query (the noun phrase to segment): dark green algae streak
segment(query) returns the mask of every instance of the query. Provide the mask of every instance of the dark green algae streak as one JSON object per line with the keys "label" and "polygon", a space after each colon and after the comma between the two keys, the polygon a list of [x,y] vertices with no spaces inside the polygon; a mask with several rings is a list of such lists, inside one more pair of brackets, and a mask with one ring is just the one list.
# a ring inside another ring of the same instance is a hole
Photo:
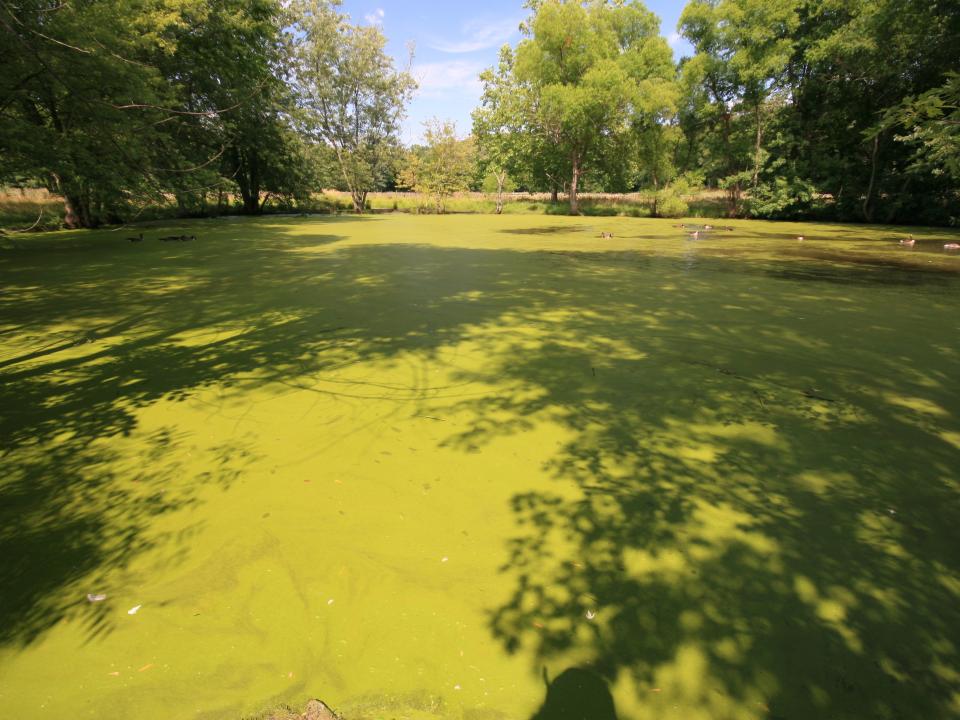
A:
{"label": "dark green algae streak", "polygon": [[[0,252],[0,705],[14,717],[235,718],[278,703],[321,697],[349,717],[557,718],[584,697],[602,718],[947,718],[960,712],[960,258],[942,249],[956,234],[916,229],[917,246],[902,248],[892,228],[734,222],[734,229],[691,238],[676,222],[630,219],[390,215],[371,218],[272,218],[147,227],[143,244],[109,231],[16,237]],[[157,243],[172,232],[198,235],[194,243]]]}

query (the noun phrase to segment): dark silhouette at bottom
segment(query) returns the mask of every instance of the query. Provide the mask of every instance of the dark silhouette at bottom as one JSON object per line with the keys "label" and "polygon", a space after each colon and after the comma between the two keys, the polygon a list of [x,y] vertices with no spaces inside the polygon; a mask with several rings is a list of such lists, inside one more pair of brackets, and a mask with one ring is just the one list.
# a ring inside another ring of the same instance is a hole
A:
{"label": "dark silhouette at bottom", "polygon": [[545,668],[544,679],[547,685],[546,697],[541,707],[530,720],[616,720],[614,702],[606,681],[598,673],[582,668],[569,668],[550,682]]}

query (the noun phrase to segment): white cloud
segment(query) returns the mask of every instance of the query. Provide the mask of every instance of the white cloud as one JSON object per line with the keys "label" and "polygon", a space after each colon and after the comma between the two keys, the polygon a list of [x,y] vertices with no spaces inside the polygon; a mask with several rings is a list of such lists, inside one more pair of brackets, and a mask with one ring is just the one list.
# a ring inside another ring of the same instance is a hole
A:
{"label": "white cloud", "polygon": [[424,96],[435,96],[456,93],[468,94],[479,97],[482,87],[478,76],[485,67],[483,63],[473,61],[453,60],[454,61],[415,64],[412,69],[412,73],[419,86],[419,93]]}
{"label": "white cloud", "polygon": [[378,8],[364,16],[368,24],[373,25],[382,25],[384,20],[385,12],[382,8]]}
{"label": "white cloud", "polygon": [[677,32],[672,32],[668,38],[668,43],[671,47],[675,47],[677,44],[683,40],[682,36]]}
{"label": "white cloud", "polygon": [[464,39],[457,41],[451,41],[436,39],[429,44],[430,48],[443,52],[457,54],[468,53],[499,46],[509,40],[518,30],[520,20],[512,19],[493,21],[472,20],[465,23],[462,29]]}

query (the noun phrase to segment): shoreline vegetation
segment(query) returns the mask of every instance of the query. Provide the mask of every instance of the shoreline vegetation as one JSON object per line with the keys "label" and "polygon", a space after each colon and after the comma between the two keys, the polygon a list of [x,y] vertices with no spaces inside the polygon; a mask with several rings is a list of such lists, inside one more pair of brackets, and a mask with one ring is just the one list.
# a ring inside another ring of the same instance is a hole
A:
{"label": "shoreline vegetation", "polygon": [[[740,218],[954,227],[960,224],[960,83],[954,39],[960,34],[960,14],[954,6],[885,0],[838,3],[825,0],[689,0],[670,34],[644,2],[537,0],[517,27],[519,40],[501,45],[495,63],[477,66],[480,92],[467,129],[448,117],[424,118],[421,138],[402,140],[400,132],[418,88],[413,44],[404,58],[391,55],[383,27],[350,17],[338,0],[269,0],[251,5],[122,7],[96,0],[86,5],[29,3],[2,27],[0,50],[6,72],[0,83],[0,188],[43,188],[62,199],[62,211],[52,205],[0,207],[0,229],[93,228],[161,218],[287,212],[540,212],[546,214]],[[686,41],[686,54],[678,58],[669,37]],[[515,199],[512,189],[539,193]]]}
{"label": "shoreline vegetation", "polygon": [[[703,190],[683,197],[683,212],[678,214],[654,213],[656,199],[654,193],[580,193],[579,214],[584,216],[649,218],[654,217],[689,218],[729,218],[725,206],[725,192],[717,190]],[[0,234],[19,234],[67,229],[64,198],[41,188],[10,188],[0,191]],[[240,197],[224,196],[218,199],[214,194],[210,202],[187,212],[172,199],[167,205],[152,204],[133,209],[125,221],[102,227],[134,225],[156,221],[183,220],[247,215]],[[262,206],[262,215],[299,214],[333,215],[355,213],[350,192],[324,189],[296,202],[268,199]],[[431,196],[413,192],[386,191],[368,193],[364,211],[373,214],[396,212],[412,214],[438,214]],[[506,214],[569,215],[566,197],[561,193],[554,202],[548,192],[510,192],[502,195],[501,213]],[[497,214],[498,201],[495,193],[457,192],[444,202],[443,214]],[[822,200],[823,218],[809,218],[810,222],[829,221],[830,197]],[[738,219],[757,219],[747,216]]]}
{"label": "shoreline vegetation", "polygon": [[[57,230],[66,228],[64,199],[43,189],[9,189],[0,193],[0,232],[35,232]],[[218,203],[215,195],[210,202],[193,211],[185,212],[172,201],[167,205],[147,205],[133,211],[123,224],[128,225],[157,220],[191,219],[245,215],[240,197],[225,196]],[[581,193],[581,215],[593,216],[651,217],[654,198],[650,193]],[[298,202],[268,201],[262,208],[262,215],[293,213],[312,214],[348,214],[355,213],[350,193],[336,190],[324,190]],[[366,196],[365,213],[400,212],[415,214],[437,214],[431,197],[419,193],[399,192],[371,192]],[[559,202],[551,202],[550,193],[516,192],[503,194],[502,213],[522,214],[567,215],[569,210],[561,194]],[[480,192],[459,192],[444,202],[444,214],[495,214],[497,205],[495,194]],[[722,193],[705,191],[687,197],[687,217],[717,217],[722,215]]]}

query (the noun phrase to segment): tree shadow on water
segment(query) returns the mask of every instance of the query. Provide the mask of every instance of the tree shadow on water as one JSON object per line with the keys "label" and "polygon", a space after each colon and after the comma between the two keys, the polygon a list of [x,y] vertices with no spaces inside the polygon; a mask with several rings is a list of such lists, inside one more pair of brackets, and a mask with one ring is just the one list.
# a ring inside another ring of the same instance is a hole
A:
{"label": "tree shadow on water", "polygon": [[[148,433],[141,425],[141,411],[158,403],[203,403],[206,413],[232,418],[227,404],[263,387],[279,393],[302,387],[335,399],[358,389],[334,383],[336,372],[352,364],[404,356],[428,364],[441,348],[457,344],[473,328],[491,323],[511,308],[544,299],[539,283],[552,287],[570,271],[550,265],[542,254],[516,264],[519,253],[410,245],[338,247],[338,229],[378,220],[333,218],[307,233],[295,222],[228,223],[178,228],[199,237],[190,243],[128,242],[114,233],[75,234],[38,239],[0,258],[0,331],[4,340],[0,366],[0,646],[27,646],[64,619],[79,619],[91,640],[110,632],[114,588],[104,586],[148,550],[174,563],[188,554],[190,532],[158,533],[156,520],[198,503],[204,486],[228,488],[244,475],[256,450],[256,434],[207,446],[197,432],[172,425]],[[430,388],[412,380],[409,388],[382,389],[386,399],[411,412],[430,395]],[[107,590],[106,601],[88,603],[85,596]],[[317,427],[317,442],[326,442],[329,428]],[[195,463],[183,464],[190,452]]]}
{"label": "tree shadow on water", "polygon": [[103,605],[85,603],[97,580],[149,550],[188,552],[183,536],[157,534],[155,519],[199,501],[199,488],[236,483],[257,448],[243,437],[201,450],[217,471],[189,477],[179,460],[197,438],[173,426],[141,438],[139,411],[157,402],[186,402],[211,388],[227,398],[263,388],[299,386],[335,397],[339,386],[320,382],[353,363],[402,358],[428,364],[466,340],[482,364],[450,369],[452,381],[496,390],[442,402],[413,381],[390,401],[413,416],[422,403],[462,419],[446,445],[467,452],[484,451],[500,438],[549,424],[561,439],[544,466],[556,490],[517,487],[511,508],[517,524],[503,572],[510,597],[490,612],[490,630],[507,650],[528,654],[532,667],[592,667],[609,686],[621,717],[709,717],[946,717],[955,712],[960,622],[960,548],[957,474],[960,357],[941,337],[953,317],[941,284],[903,286],[904,304],[872,301],[875,284],[818,283],[816,289],[768,275],[769,261],[660,258],[638,252],[552,253],[404,245],[347,245],[318,234],[297,236],[278,224],[210,228],[202,241],[174,245],[105,243],[80,250],[52,245],[0,257],[0,332],[16,328],[0,362],[0,646],[27,646],[64,617],[81,614],[92,638],[110,631]]}
{"label": "tree shadow on water", "polygon": [[[518,490],[510,504],[518,526],[502,571],[515,588],[507,601],[490,611],[490,629],[508,651],[531,656],[533,666],[574,661],[599,668],[614,688],[621,716],[643,718],[872,718],[949,717],[960,711],[956,694],[960,668],[960,495],[958,485],[960,395],[947,377],[960,370],[960,358],[912,338],[909,318],[882,304],[840,282],[819,295],[777,278],[750,294],[757,314],[739,315],[737,274],[756,279],[757,267],[719,264],[711,270],[729,270],[722,296],[694,274],[661,305],[639,275],[627,278],[600,272],[581,277],[555,303],[549,324],[532,311],[516,322],[541,331],[536,349],[520,333],[512,348],[500,336],[484,350],[499,362],[461,378],[500,384],[498,396],[466,399],[448,409],[473,418],[446,443],[472,453],[541,424],[559,427],[565,436],[543,468],[556,481],[556,491]],[[943,327],[949,314],[937,280],[931,292],[929,328]],[[798,325],[798,318],[821,317],[820,324]]]}

